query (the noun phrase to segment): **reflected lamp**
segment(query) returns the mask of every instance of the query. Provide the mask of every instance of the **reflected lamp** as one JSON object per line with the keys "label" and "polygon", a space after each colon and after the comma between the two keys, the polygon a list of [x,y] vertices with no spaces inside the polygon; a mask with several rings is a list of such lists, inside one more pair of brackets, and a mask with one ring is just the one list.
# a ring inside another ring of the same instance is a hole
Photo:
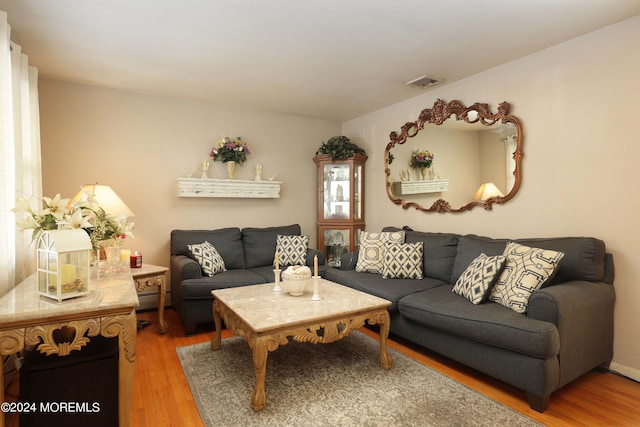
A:
{"label": "reflected lamp", "polygon": [[487,182],[482,184],[479,188],[475,194],[474,199],[475,201],[479,201],[486,200],[493,197],[504,197],[503,193],[497,188],[495,184],[491,182]]}

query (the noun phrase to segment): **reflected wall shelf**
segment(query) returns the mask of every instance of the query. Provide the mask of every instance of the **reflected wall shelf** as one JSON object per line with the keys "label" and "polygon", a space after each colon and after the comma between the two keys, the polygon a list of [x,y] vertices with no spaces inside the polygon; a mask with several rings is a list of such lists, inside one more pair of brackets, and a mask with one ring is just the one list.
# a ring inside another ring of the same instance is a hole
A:
{"label": "reflected wall shelf", "polygon": [[177,179],[178,185],[178,193],[179,197],[207,197],[230,198],[280,198],[281,181],[261,181],[221,179],[185,178],[182,177]]}
{"label": "reflected wall shelf", "polygon": [[449,179],[441,179],[437,180],[411,181],[401,181],[393,183],[393,192],[397,195],[408,195],[415,194],[432,193],[448,191],[449,185]]}

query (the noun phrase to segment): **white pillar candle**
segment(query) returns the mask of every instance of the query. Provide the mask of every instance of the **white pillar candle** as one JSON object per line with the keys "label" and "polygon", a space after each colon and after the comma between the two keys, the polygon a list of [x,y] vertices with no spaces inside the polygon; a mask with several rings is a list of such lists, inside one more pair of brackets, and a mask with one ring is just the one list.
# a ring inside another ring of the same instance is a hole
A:
{"label": "white pillar candle", "polygon": [[279,255],[277,250],[275,253],[275,269],[278,270],[279,270]]}
{"label": "white pillar candle", "polygon": [[120,252],[120,261],[125,261],[129,263],[130,261],[131,251],[127,249],[122,249]]}
{"label": "white pillar candle", "polygon": [[76,280],[76,266],[71,264],[63,264],[61,265],[61,269],[62,285],[72,283]]}
{"label": "white pillar candle", "polygon": [[314,277],[317,277],[318,275],[318,257],[316,254],[314,257]]}

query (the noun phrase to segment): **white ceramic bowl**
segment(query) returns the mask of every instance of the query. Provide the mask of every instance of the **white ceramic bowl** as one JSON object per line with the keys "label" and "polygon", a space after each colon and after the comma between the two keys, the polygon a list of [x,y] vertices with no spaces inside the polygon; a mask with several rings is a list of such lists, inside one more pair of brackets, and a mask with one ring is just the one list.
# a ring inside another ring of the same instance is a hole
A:
{"label": "white ceramic bowl", "polygon": [[299,296],[303,295],[305,290],[311,281],[311,270],[306,266],[305,268],[289,268],[282,273],[283,282],[282,283],[284,290],[293,296]]}

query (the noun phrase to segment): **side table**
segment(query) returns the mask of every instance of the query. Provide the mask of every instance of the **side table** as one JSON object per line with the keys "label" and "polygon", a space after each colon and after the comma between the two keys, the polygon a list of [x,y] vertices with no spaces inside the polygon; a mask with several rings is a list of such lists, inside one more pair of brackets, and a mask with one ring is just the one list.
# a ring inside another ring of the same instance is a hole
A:
{"label": "side table", "polygon": [[166,292],[166,273],[170,270],[166,267],[147,264],[143,264],[141,268],[131,268],[131,271],[136,287],[137,294],[143,292],[147,287],[154,286],[158,286],[158,305],[159,327],[159,332],[163,334],[168,331],[168,325],[164,319],[164,311]]}

